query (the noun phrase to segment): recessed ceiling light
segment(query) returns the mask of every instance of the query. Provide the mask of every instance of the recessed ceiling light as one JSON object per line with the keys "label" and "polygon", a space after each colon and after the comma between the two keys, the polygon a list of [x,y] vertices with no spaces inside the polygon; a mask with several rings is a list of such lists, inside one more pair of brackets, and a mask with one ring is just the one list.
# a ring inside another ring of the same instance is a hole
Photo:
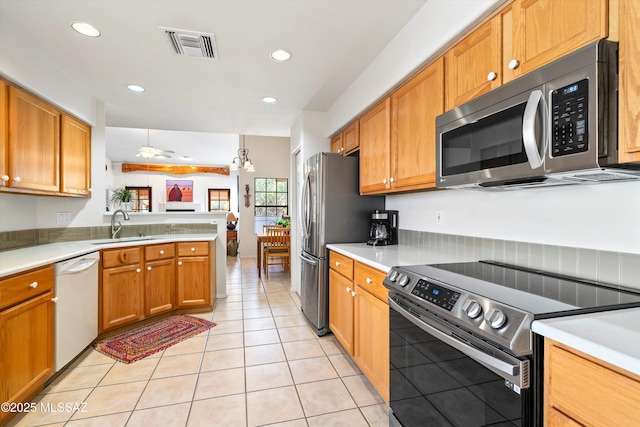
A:
{"label": "recessed ceiling light", "polygon": [[185,155],[181,157],[183,160],[190,160],[193,158],[189,157],[191,156]]}
{"label": "recessed ceiling light", "polygon": [[145,90],[144,88],[138,85],[132,85],[134,84],[126,86],[128,89],[134,92],[144,92]]}
{"label": "recessed ceiling light", "polygon": [[265,97],[263,97],[262,100],[265,103],[272,104],[277,102],[277,99],[275,97],[267,96]]}
{"label": "recessed ceiling light", "polygon": [[75,22],[71,25],[74,30],[83,35],[90,37],[99,37],[101,34],[99,30],[98,30],[90,24],[82,22]]}
{"label": "recessed ceiling light", "polygon": [[291,53],[283,49],[278,49],[272,52],[271,52],[270,56],[274,61],[281,62],[287,61],[291,59]]}

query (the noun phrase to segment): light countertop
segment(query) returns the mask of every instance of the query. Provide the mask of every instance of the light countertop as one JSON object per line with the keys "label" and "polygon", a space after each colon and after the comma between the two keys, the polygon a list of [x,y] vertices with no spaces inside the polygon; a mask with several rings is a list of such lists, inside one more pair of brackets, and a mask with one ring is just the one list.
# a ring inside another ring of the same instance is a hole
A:
{"label": "light countertop", "polygon": [[634,308],[605,312],[534,321],[532,327],[534,332],[554,340],[609,363],[620,367],[635,374],[640,375],[640,308]]}
{"label": "light countertop", "polygon": [[146,236],[141,238],[136,237],[130,238],[92,240],[54,243],[0,252],[0,277],[6,276],[83,255],[88,253],[105,249],[130,246],[136,246],[172,242],[214,240],[218,237],[214,234],[179,234]]}
{"label": "light countertop", "polygon": [[[559,342],[636,374],[640,375],[640,343],[640,316],[640,308],[634,308],[550,319],[533,321],[532,328],[534,332]],[[375,247],[355,243],[353,244],[328,244],[328,248],[385,272],[389,271],[392,266],[474,261],[478,261],[471,256],[453,256],[439,251],[402,245]]]}
{"label": "light countertop", "polygon": [[327,248],[387,273],[393,266],[404,265],[413,265],[455,262],[478,261],[471,255],[465,256],[460,254],[460,256],[442,253],[442,251],[437,250],[404,245],[378,246],[370,246],[365,243],[349,243],[345,244],[328,244]]}

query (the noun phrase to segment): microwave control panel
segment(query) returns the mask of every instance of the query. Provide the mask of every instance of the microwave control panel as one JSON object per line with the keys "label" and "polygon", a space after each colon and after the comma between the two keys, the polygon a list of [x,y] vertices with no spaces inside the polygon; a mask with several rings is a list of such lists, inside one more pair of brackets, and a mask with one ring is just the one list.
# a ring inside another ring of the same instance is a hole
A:
{"label": "microwave control panel", "polygon": [[553,157],[557,157],[587,151],[588,149],[588,79],[582,80],[553,91],[551,96],[552,118],[553,125],[551,138],[552,150],[551,152]]}

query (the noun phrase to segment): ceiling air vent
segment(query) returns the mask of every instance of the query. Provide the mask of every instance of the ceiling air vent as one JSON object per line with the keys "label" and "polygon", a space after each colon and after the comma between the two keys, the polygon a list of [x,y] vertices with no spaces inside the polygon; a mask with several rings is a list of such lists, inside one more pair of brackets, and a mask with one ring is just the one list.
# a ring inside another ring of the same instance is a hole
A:
{"label": "ceiling air vent", "polygon": [[217,48],[215,42],[215,36],[212,34],[199,33],[190,31],[167,28],[160,27],[161,30],[168,39],[175,52],[180,55],[218,60],[218,55]]}

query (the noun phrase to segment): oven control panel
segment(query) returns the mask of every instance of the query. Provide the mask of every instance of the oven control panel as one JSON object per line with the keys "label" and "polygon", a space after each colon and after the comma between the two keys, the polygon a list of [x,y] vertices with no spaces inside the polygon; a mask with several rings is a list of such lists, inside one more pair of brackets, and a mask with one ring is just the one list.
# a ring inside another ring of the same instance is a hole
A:
{"label": "oven control panel", "polygon": [[459,298],[461,294],[446,288],[443,286],[430,282],[424,279],[419,279],[411,291],[412,294],[417,296],[448,311],[452,310]]}

